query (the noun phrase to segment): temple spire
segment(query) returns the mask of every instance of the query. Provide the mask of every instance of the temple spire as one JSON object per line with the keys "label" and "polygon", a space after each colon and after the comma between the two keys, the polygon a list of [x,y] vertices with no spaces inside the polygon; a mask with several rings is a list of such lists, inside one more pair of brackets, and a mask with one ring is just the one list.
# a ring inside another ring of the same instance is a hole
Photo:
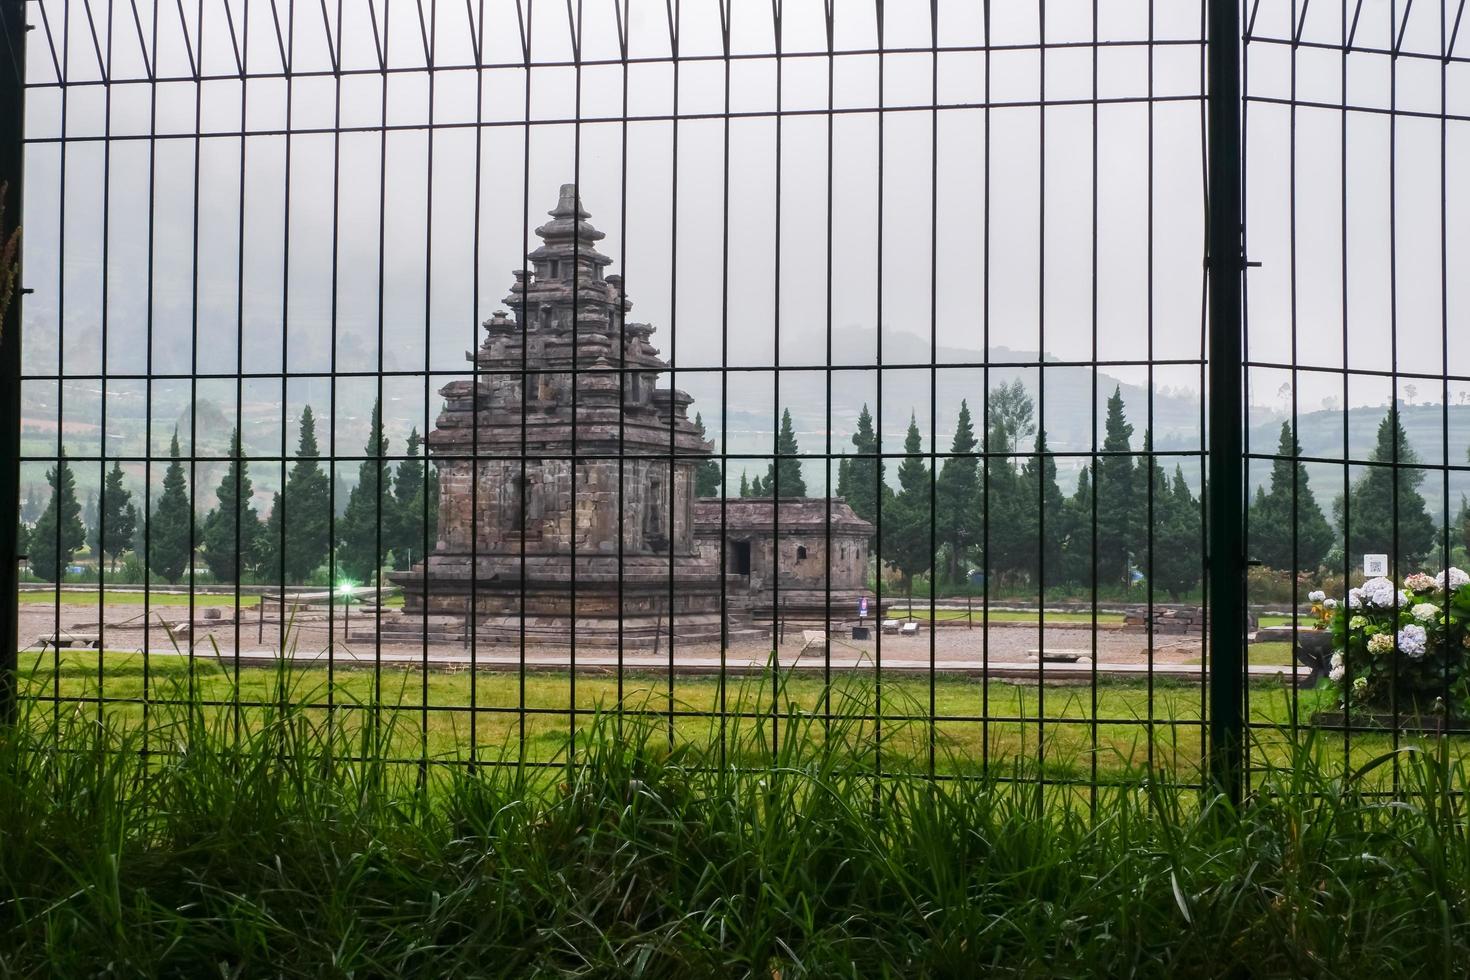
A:
{"label": "temple spire", "polygon": [[590,217],[590,213],[581,207],[577,192],[577,184],[567,183],[560,186],[559,197],[556,207],[547,213],[551,216],[558,218],[572,217],[574,213],[577,217],[585,219]]}
{"label": "temple spire", "polygon": [[570,248],[574,234],[581,242],[580,248],[591,249],[593,243],[604,238],[604,233],[593,227],[587,220],[591,215],[581,205],[576,183],[561,184],[557,205],[547,213],[553,220],[538,227],[535,232],[544,242],[546,247],[559,246],[563,248]]}

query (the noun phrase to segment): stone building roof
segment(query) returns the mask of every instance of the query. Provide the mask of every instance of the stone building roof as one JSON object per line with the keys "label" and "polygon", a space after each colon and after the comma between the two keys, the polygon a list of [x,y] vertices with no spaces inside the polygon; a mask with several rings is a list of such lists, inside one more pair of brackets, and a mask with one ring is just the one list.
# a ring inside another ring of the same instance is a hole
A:
{"label": "stone building roof", "polygon": [[[824,533],[830,514],[830,526],[836,534],[865,535],[873,533],[873,525],[857,515],[843,498],[808,498],[781,499],[779,511],[779,527],[782,532]],[[776,527],[776,502],[773,498],[699,498],[695,505],[696,535],[719,535],[722,523],[722,506],[724,526],[727,530],[769,532]]]}
{"label": "stone building roof", "polygon": [[484,322],[484,342],[466,357],[476,365],[477,379],[454,380],[440,390],[446,404],[427,440],[432,453],[450,456],[480,454],[553,456],[570,454],[574,440],[578,451],[591,454],[668,457],[671,453],[690,462],[712,451],[686,413],[691,400],[688,393],[655,387],[659,376],[669,368],[651,341],[653,326],[626,320],[630,307],[621,277],[603,273],[612,260],[598,251],[595,244],[606,236],[590,223],[573,184],[565,184],[547,222],[535,229],[543,244],[530,254],[530,268],[516,271],[504,307]]}

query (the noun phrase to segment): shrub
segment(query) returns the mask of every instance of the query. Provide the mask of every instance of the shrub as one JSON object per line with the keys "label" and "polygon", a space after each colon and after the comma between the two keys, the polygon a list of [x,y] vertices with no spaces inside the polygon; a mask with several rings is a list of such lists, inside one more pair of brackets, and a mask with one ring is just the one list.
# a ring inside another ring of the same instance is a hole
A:
{"label": "shrub", "polygon": [[1388,578],[1374,578],[1349,591],[1345,601],[1334,603],[1318,592],[1311,597],[1323,605],[1332,603],[1333,656],[1330,677],[1337,684],[1342,702],[1409,713],[1448,711],[1470,716],[1470,607],[1470,576],[1458,568],[1451,568],[1435,577],[1420,573],[1409,575],[1399,590]]}

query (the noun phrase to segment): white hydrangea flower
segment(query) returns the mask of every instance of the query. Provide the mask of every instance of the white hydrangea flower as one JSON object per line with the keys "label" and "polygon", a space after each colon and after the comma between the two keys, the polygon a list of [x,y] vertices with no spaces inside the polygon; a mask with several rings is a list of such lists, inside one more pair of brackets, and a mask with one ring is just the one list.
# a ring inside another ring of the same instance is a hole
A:
{"label": "white hydrangea flower", "polygon": [[1335,683],[1341,683],[1346,674],[1345,659],[1342,651],[1333,652],[1330,662],[1329,678]]}
{"label": "white hydrangea flower", "polygon": [[1336,609],[1338,605],[1338,600],[1334,598],[1325,598],[1322,602],[1322,604],[1325,609],[1332,610]]}
{"label": "white hydrangea flower", "polygon": [[1368,641],[1367,648],[1370,654],[1380,655],[1388,653],[1392,651],[1394,647],[1393,637],[1390,634],[1381,633],[1371,636]]}
{"label": "white hydrangea flower", "polygon": [[1433,623],[1440,613],[1440,609],[1436,604],[1426,602],[1417,604],[1412,607],[1411,612],[1412,616],[1421,623]]}
{"label": "white hydrangea flower", "polygon": [[1384,608],[1392,608],[1395,602],[1396,590],[1393,583],[1387,578],[1380,577],[1367,580],[1359,591],[1365,604],[1371,607]]}
{"label": "white hydrangea flower", "polygon": [[1351,588],[1348,593],[1347,600],[1350,608],[1355,609],[1361,608],[1363,604],[1363,591],[1359,588]]}
{"label": "white hydrangea flower", "polygon": [[1320,603],[1324,601],[1326,597],[1325,592],[1320,590],[1315,590],[1309,593],[1308,598],[1309,601],[1315,603]]}
{"label": "white hydrangea flower", "polygon": [[1417,659],[1423,657],[1427,649],[1427,631],[1421,626],[1412,624],[1404,627],[1398,632],[1398,646],[1401,652],[1413,659]]}
{"label": "white hydrangea flower", "polygon": [[1430,576],[1421,572],[1408,575],[1404,582],[1405,588],[1415,591],[1427,591],[1435,587],[1435,580]]}
{"label": "white hydrangea flower", "polygon": [[1434,578],[1434,586],[1441,590],[1445,589],[1446,583],[1448,577],[1448,587],[1452,591],[1470,582],[1470,575],[1463,570],[1456,567],[1451,567],[1446,572],[1442,572]]}

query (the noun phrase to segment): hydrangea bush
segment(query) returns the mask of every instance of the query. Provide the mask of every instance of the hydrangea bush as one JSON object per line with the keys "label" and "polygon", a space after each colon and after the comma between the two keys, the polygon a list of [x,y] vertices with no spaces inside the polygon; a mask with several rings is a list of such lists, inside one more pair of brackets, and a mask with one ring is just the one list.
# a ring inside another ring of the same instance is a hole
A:
{"label": "hydrangea bush", "polygon": [[1470,575],[1455,567],[1434,577],[1420,572],[1408,576],[1399,589],[1387,578],[1374,578],[1349,591],[1345,601],[1337,602],[1313,592],[1314,615],[1332,631],[1334,648],[1329,679],[1338,687],[1343,703],[1386,711],[1396,703],[1400,714],[1434,711],[1437,701],[1448,693],[1447,709],[1460,716],[1470,716]]}

